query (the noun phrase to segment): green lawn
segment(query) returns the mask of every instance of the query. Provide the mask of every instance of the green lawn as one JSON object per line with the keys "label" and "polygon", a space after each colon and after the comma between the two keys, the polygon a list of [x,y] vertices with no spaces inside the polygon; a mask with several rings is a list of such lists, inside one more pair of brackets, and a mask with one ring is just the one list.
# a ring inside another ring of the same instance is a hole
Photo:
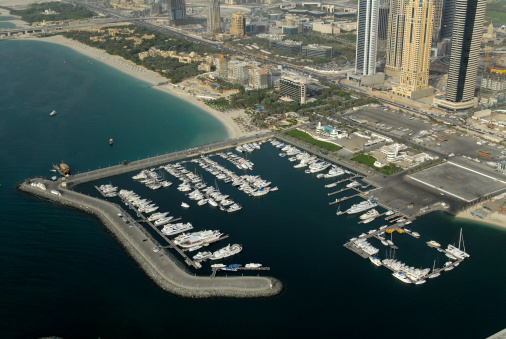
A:
{"label": "green lawn", "polygon": [[393,164],[382,167],[381,168],[374,166],[374,162],[378,159],[369,155],[363,154],[355,157],[350,160],[355,161],[370,167],[383,174],[390,175],[392,175],[403,171],[403,169]]}
{"label": "green lawn", "polygon": [[334,144],[322,141],[317,140],[313,138],[308,134],[299,130],[295,129],[284,133],[287,135],[316,146],[322,148],[331,152],[339,151],[342,147],[339,146]]}
{"label": "green lawn", "polygon": [[348,40],[352,42],[356,42],[357,35],[353,34],[342,34],[337,36],[340,38],[342,38]]}
{"label": "green lawn", "polygon": [[490,23],[490,21],[495,22],[506,23],[506,13],[502,12],[486,12],[485,17],[485,21],[488,23]]}

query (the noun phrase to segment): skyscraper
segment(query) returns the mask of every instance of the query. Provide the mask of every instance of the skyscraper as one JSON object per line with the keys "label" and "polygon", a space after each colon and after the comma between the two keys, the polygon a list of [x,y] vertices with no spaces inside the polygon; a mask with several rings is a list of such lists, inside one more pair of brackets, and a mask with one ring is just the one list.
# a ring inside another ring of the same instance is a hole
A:
{"label": "skyscraper", "polygon": [[377,38],[378,24],[378,20],[379,0],[359,0],[358,9],[357,37],[356,48],[356,61],[355,72],[365,76],[370,75],[374,75],[376,71]]}
{"label": "skyscraper", "polygon": [[391,76],[398,76],[401,69],[402,63],[403,42],[405,18],[405,0],[391,0],[390,5],[390,10],[387,35],[386,58],[385,73]]}
{"label": "skyscraper", "polygon": [[432,40],[433,44],[437,44],[440,41],[441,37],[442,20],[443,8],[444,0],[434,0],[434,5],[433,3],[434,11],[433,27]]}
{"label": "skyscraper", "polygon": [[443,105],[439,105],[447,108],[460,109],[469,108],[475,106],[477,102],[474,96],[476,84],[477,73],[479,54],[482,34],[486,0],[457,0],[455,8],[455,16],[453,24],[452,43],[448,76],[446,100],[455,104]]}
{"label": "skyscraper", "polygon": [[207,32],[211,34],[216,34],[221,33],[220,18],[220,4],[219,0],[207,0],[208,2],[207,25]]}
{"label": "skyscraper", "polygon": [[378,49],[385,49],[386,45],[387,38],[388,24],[390,8],[390,0],[380,0],[379,6],[378,21]]}
{"label": "skyscraper", "polygon": [[433,0],[407,0],[405,4],[405,24],[403,46],[402,64],[400,78],[400,85],[394,88],[394,93],[406,97],[415,99],[431,95],[433,94],[433,90],[428,84],[433,19]]}
{"label": "skyscraper", "polygon": [[455,15],[455,10],[456,0],[443,0],[443,2],[441,24],[440,40],[447,38],[451,38],[453,29],[453,23]]}
{"label": "skyscraper", "polygon": [[180,21],[186,19],[186,13],[185,0],[169,0],[168,3],[169,19],[172,21]]}
{"label": "skyscraper", "polygon": [[246,36],[245,27],[246,27],[244,15],[239,11],[235,13],[234,13],[231,18],[231,23],[230,34],[233,35],[243,38]]}

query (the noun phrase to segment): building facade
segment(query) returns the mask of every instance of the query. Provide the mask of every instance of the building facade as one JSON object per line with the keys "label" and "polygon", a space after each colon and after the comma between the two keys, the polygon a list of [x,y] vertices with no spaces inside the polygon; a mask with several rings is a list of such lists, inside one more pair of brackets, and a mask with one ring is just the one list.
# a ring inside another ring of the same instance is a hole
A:
{"label": "building facade", "polygon": [[434,90],[428,85],[433,18],[433,0],[407,0],[405,6],[405,23],[401,72],[398,86],[394,87],[394,93],[409,98],[415,99],[432,95]]}
{"label": "building facade", "polygon": [[462,103],[458,105],[459,109],[463,109],[465,104],[468,103],[467,108],[473,107],[477,104],[477,100],[474,95],[475,93],[479,56],[486,2],[486,0],[457,0],[455,8],[455,16],[453,24],[452,43],[448,76],[446,100],[453,103]]}
{"label": "building facade", "polygon": [[402,58],[404,34],[405,14],[405,0],[391,0],[388,26],[387,31],[386,58],[385,73],[392,76],[398,76],[400,72],[402,64]]}
{"label": "building facade", "polygon": [[207,22],[207,32],[211,34],[216,34],[221,33],[221,25],[220,8],[220,4],[219,0],[207,0],[208,5]]}
{"label": "building facade", "polygon": [[232,35],[234,35],[240,38],[244,38],[246,35],[246,23],[244,15],[239,11],[238,12],[233,14],[231,18],[231,22],[230,33]]}
{"label": "building facade", "polygon": [[302,55],[305,57],[314,58],[318,59],[319,58],[324,58],[331,59],[332,57],[332,47],[328,46],[314,45],[308,45],[306,46],[302,46]]}
{"label": "building facade", "polygon": [[365,75],[374,75],[376,71],[377,38],[378,26],[378,20],[379,0],[359,0],[358,7],[357,39],[356,48],[356,60],[355,73]]}
{"label": "building facade", "polygon": [[169,0],[168,3],[169,19],[172,21],[182,21],[186,19],[186,7],[185,0]]}
{"label": "building facade", "polygon": [[294,79],[290,78],[281,78],[279,84],[280,82],[280,96],[289,98],[301,104],[306,104],[306,98],[307,88],[306,83],[301,80]]}

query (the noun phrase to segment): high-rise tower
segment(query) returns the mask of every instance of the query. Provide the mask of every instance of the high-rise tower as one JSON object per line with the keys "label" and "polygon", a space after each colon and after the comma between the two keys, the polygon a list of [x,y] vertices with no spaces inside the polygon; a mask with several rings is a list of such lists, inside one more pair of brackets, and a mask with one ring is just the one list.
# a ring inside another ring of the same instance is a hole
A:
{"label": "high-rise tower", "polygon": [[207,0],[208,2],[207,25],[207,32],[211,34],[216,34],[221,33],[220,16],[220,4],[219,0]]}
{"label": "high-rise tower", "polygon": [[398,76],[402,65],[403,41],[404,34],[405,12],[405,0],[391,0],[387,34],[386,57],[385,73],[392,76]]}
{"label": "high-rise tower", "polygon": [[232,15],[231,20],[230,34],[233,35],[243,38],[247,35],[246,34],[245,27],[246,29],[245,19],[244,15],[239,11]]}
{"label": "high-rise tower", "polygon": [[355,72],[365,76],[370,75],[374,75],[376,71],[377,38],[378,24],[378,20],[379,0],[359,0],[358,9],[357,37],[356,50],[356,61]]}
{"label": "high-rise tower", "polygon": [[394,93],[406,97],[415,99],[427,96],[432,95],[433,90],[428,84],[433,19],[433,0],[407,0],[405,4],[405,24],[403,46],[402,64],[400,78],[400,85],[394,88]]}
{"label": "high-rise tower", "polygon": [[386,45],[387,38],[388,24],[390,8],[390,0],[380,0],[379,6],[378,17],[378,49],[385,49]]}
{"label": "high-rise tower", "polygon": [[480,47],[482,34],[486,0],[457,0],[455,8],[455,17],[453,23],[452,44],[448,77],[446,98],[447,104],[440,104],[440,106],[452,109],[463,109],[472,107],[477,104],[477,100],[474,96],[475,91]]}
{"label": "high-rise tower", "polygon": [[176,22],[180,21],[180,22],[186,19],[186,9],[185,0],[169,0],[168,2],[169,19]]}

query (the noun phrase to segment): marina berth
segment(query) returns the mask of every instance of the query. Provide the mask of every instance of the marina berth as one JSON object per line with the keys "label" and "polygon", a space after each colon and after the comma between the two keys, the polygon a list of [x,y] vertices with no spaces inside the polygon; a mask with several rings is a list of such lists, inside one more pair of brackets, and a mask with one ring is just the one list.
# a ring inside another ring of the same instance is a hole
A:
{"label": "marina berth", "polygon": [[242,250],[242,246],[238,244],[236,244],[230,245],[230,244],[225,247],[214,252],[210,258],[210,260],[216,260],[225,258],[240,253]]}
{"label": "marina berth", "polygon": [[192,224],[188,222],[189,223],[183,224],[185,223],[179,223],[171,225],[167,225],[163,227],[164,228],[160,231],[164,234],[168,236],[177,234],[193,229],[193,228]]}
{"label": "marina berth", "polygon": [[345,213],[350,214],[354,214],[362,212],[377,206],[377,204],[375,201],[371,200],[368,200],[352,205],[349,209],[345,211]]}
{"label": "marina berth", "polygon": [[190,248],[196,246],[200,246],[208,244],[219,239],[223,234],[216,230],[217,231],[208,230],[204,230],[206,231],[201,231],[187,234],[185,233],[175,238],[174,241],[175,244],[184,248]]}

